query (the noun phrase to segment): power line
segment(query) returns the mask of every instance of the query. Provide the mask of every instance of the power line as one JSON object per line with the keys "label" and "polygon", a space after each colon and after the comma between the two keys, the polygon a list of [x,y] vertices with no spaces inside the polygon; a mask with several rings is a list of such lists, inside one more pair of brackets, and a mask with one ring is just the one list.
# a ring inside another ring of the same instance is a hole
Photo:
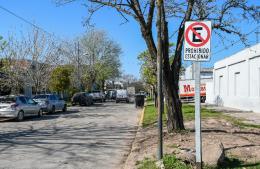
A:
{"label": "power line", "polygon": [[[256,37],[256,42],[259,43],[259,40],[258,35],[260,32],[259,33],[259,28],[258,26],[256,33],[255,31]],[[256,22],[259,23],[259,21]]]}
{"label": "power line", "polygon": [[15,13],[8,9],[0,5],[0,9],[1,9],[12,15],[26,23],[40,30],[41,30],[47,34],[51,35],[49,36],[53,36],[58,37],[52,33],[49,32],[43,28],[39,26],[24,18]]}
{"label": "power line", "polygon": [[[222,49],[217,51],[212,54],[213,55],[217,54],[227,49],[228,49],[238,43],[242,41],[240,39],[236,41],[227,46]],[[245,37],[253,33],[260,28],[260,25],[258,26],[246,34],[245,33]]]}
{"label": "power line", "polygon": [[56,37],[55,38],[60,40],[61,41],[65,43],[66,43],[68,42],[64,40],[58,36],[53,33],[51,33],[45,29],[35,24],[21,16],[6,8],[0,5],[0,9],[1,9],[6,12],[12,15],[17,18],[33,27],[34,27],[42,31],[52,37]]}
{"label": "power line", "polygon": [[[35,24],[21,16],[6,8],[0,5],[0,9],[1,9],[6,12],[19,19],[27,24],[29,24],[29,25],[42,31],[52,37],[56,37],[55,38],[60,40],[62,42],[66,43],[68,42],[64,40],[58,36],[53,33],[51,33],[43,28]],[[61,50],[66,53],[70,53],[66,51],[65,50],[60,48],[60,47],[55,45],[58,50]]]}

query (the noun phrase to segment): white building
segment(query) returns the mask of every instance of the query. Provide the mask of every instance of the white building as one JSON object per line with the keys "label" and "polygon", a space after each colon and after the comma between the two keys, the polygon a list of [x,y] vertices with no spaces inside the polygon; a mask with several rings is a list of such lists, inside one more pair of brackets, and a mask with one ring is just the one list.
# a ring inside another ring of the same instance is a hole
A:
{"label": "white building", "polygon": [[213,73],[213,82],[207,83],[207,89],[206,102],[209,103],[217,104],[221,106],[236,108],[244,110],[259,112],[260,114],[260,42],[259,44],[243,50],[233,55],[215,63]]}
{"label": "white building", "polygon": [[[195,79],[195,68],[194,64],[191,64],[191,65],[185,68],[185,70],[184,75],[180,78],[183,80],[188,80]],[[201,79],[212,79],[213,77],[213,69],[211,68],[201,68]]]}

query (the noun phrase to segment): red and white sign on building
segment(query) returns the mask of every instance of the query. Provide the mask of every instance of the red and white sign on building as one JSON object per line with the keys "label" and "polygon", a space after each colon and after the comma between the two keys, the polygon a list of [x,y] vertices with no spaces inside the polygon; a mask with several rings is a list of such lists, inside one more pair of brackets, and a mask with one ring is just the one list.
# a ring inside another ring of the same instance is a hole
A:
{"label": "red and white sign on building", "polygon": [[184,36],[185,40],[184,49],[184,60],[197,61],[209,61],[210,59],[210,51],[211,23],[210,21],[196,22],[198,21],[191,21],[185,23],[185,31]]}

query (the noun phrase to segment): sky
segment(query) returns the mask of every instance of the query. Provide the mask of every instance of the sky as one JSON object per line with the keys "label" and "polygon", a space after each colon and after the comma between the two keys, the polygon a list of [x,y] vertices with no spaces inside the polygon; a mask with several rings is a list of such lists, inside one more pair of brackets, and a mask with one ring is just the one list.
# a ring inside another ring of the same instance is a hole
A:
{"label": "sky", "polygon": [[[83,22],[87,15],[87,9],[82,5],[82,1],[72,2],[72,3],[57,7],[53,0],[0,0],[0,7],[3,7],[28,20],[34,23],[45,30],[53,34],[60,39],[72,39],[85,33],[89,29],[83,26]],[[124,21],[120,15],[112,9],[104,8],[95,14],[92,19],[92,23],[95,23],[95,28],[106,31],[109,37],[118,43],[121,47],[123,52],[121,57],[122,67],[122,71],[127,74],[131,74],[139,78],[140,76],[139,72],[140,64],[137,58],[138,54],[145,50],[146,46],[142,38],[139,27],[136,22],[131,18],[128,23],[122,24]],[[0,8],[0,35],[7,39],[9,33],[18,35],[22,32],[26,33],[32,28],[30,25],[15,17]],[[212,55],[210,62],[203,63],[203,67],[212,67],[215,62],[229,56],[241,50],[246,47],[240,42],[237,43],[231,47],[231,42],[224,44],[229,47],[225,49],[218,39],[212,35],[211,44]],[[258,27],[256,23],[247,23],[245,24],[241,22],[241,28],[245,34]],[[249,44],[252,45],[256,43],[256,34],[253,32],[247,36],[250,42]],[[260,6],[260,1],[256,0],[248,0],[252,3],[256,3],[256,5]],[[229,36],[232,41],[236,41],[240,38],[234,36]],[[174,29],[170,21],[169,30],[171,34]],[[182,63],[186,66],[191,63],[186,61]],[[259,35],[259,42],[260,40],[260,33]]]}

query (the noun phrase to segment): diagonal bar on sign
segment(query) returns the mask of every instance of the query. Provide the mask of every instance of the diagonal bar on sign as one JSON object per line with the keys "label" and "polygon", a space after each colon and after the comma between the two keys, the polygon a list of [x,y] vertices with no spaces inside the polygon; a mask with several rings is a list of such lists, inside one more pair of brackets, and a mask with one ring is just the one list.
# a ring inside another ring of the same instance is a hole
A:
{"label": "diagonal bar on sign", "polygon": [[203,43],[205,40],[204,38],[203,40],[203,38],[200,34],[196,32],[196,29],[195,31],[192,27],[191,30]]}

